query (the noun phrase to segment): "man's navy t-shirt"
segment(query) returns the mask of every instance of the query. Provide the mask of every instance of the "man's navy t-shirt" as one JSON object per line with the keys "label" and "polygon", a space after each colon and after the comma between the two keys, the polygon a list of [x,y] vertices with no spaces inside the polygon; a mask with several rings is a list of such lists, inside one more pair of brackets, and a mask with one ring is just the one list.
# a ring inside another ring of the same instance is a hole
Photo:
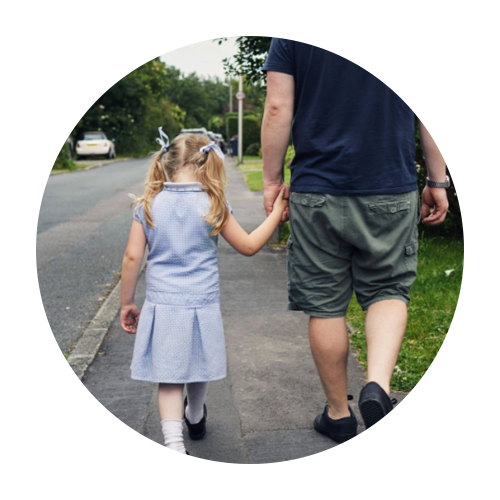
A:
{"label": "man's navy t-shirt", "polygon": [[417,189],[415,158],[414,113],[393,91],[371,74],[355,64],[331,52],[306,44],[285,39],[273,38],[268,58],[262,71],[274,71],[293,75],[295,83],[294,120],[292,131],[293,141],[296,154],[291,166],[291,190],[297,192],[315,192],[339,195],[360,195],[402,193]]}

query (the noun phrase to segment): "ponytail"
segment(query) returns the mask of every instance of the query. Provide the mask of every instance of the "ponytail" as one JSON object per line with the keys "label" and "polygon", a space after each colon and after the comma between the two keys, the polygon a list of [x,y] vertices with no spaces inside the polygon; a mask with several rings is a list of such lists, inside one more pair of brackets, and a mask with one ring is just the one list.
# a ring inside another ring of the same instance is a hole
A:
{"label": "ponytail", "polygon": [[165,171],[162,163],[164,154],[163,150],[161,150],[155,154],[148,172],[145,184],[145,191],[143,196],[138,198],[133,199],[131,205],[133,206],[142,202],[144,209],[145,218],[148,225],[152,228],[154,228],[154,224],[152,219],[151,204],[153,199],[163,188],[163,184],[167,179]]}
{"label": "ponytail", "polygon": [[230,213],[224,192],[227,182],[225,171],[222,161],[218,156],[215,151],[211,150],[204,154],[197,151],[188,159],[189,163],[199,166],[196,171],[199,180],[202,184],[210,199],[210,208],[208,212],[205,216],[206,221],[214,228],[210,236],[218,235],[221,231],[229,219]]}

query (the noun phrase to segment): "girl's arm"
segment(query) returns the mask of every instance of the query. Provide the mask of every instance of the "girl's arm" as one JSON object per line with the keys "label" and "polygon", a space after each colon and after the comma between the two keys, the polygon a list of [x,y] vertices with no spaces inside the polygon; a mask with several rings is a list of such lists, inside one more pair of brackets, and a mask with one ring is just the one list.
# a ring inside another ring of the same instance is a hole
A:
{"label": "girl's arm", "polygon": [[236,250],[240,253],[246,256],[251,256],[256,254],[267,242],[280,222],[284,211],[288,206],[288,201],[283,199],[284,191],[282,188],[274,203],[273,210],[265,221],[256,229],[250,235],[243,229],[232,215],[222,230],[221,233],[225,240]]}
{"label": "girl's arm", "polygon": [[120,318],[122,329],[129,333],[136,333],[136,328],[140,313],[134,301],[134,296],[146,245],[146,236],[142,224],[134,219],[130,232],[128,243],[123,260],[122,266],[121,287],[121,313]]}

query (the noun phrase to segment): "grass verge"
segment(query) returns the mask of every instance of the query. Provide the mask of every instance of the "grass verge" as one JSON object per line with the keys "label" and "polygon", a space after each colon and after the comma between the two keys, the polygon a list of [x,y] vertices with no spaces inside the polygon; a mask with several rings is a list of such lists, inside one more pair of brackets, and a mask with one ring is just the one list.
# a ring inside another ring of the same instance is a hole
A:
{"label": "grass verge", "polygon": [[94,165],[102,159],[102,162],[106,162],[110,163],[115,162],[122,160],[127,160],[131,157],[122,156],[118,156],[112,160],[108,160],[107,158],[98,158],[90,160],[95,163],[81,163],[81,160],[77,161],[73,161],[74,168],[68,169],[61,169],[53,168],[51,172],[58,173],[65,173],[74,172],[78,170],[83,170]]}
{"label": "grass verge", "polygon": [[[463,240],[451,240],[440,237],[426,239],[423,234],[420,239],[418,277],[412,288],[411,299],[408,310],[408,323],[407,330],[392,379],[391,386],[392,390],[408,392],[417,384],[432,363],[448,332],[458,300],[462,280],[464,247]],[[366,344],[364,330],[364,314],[354,296],[347,313],[347,319],[356,331],[351,334],[351,347],[361,365],[366,369]]]}
{"label": "grass verge", "polygon": [[80,164],[74,163],[75,167],[71,169],[58,169],[54,168],[53,167],[52,172],[59,173],[65,173],[74,172],[78,170],[87,168],[91,164]]}
{"label": "grass verge", "polygon": [[[242,172],[248,187],[250,191],[254,191],[254,192],[263,190],[262,170],[262,159],[258,157],[244,157],[244,162],[238,165],[238,169]],[[290,181],[290,169],[286,167],[285,172],[285,183],[289,185]]]}

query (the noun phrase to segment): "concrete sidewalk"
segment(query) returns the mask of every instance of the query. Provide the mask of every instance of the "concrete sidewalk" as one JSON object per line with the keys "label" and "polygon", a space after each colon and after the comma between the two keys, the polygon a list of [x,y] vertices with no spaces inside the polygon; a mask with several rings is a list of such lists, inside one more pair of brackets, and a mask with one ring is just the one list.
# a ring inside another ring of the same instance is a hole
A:
{"label": "concrete sidewalk", "polygon": [[[228,376],[225,380],[211,383],[207,402],[208,414],[206,438],[200,441],[190,441],[186,433],[186,447],[193,456],[222,462],[241,463],[267,463],[294,459],[321,452],[337,444],[314,431],[312,426],[313,418],[324,409],[325,397],[310,353],[307,331],[308,317],[301,312],[287,312],[286,249],[266,247],[253,258],[242,257],[220,237],[219,244],[219,257],[221,300],[228,355]],[[121,331],[118,314],[110,328],[96,358],[88,369],[83,381],[92,394],[110,411],[123,422],[150,439],[162,443],[156,399],[156,385],[130,380],[130,367],[134,337]],[[237,220],[248,231],[255,229],[265,218],[261,193],[251,193],[231,158],[226,163],[229,182],[228,197]],[[359,432],[363,429],[356,402],[364,380],[363,372],[352,356],[349,361],[349,393],[354,395],[352,406],[360,423]],[[140,305],[144,299],[145,285],[143,272],[138,285],[136,302]],[[398,401],[405,395],[397,394]]]}

